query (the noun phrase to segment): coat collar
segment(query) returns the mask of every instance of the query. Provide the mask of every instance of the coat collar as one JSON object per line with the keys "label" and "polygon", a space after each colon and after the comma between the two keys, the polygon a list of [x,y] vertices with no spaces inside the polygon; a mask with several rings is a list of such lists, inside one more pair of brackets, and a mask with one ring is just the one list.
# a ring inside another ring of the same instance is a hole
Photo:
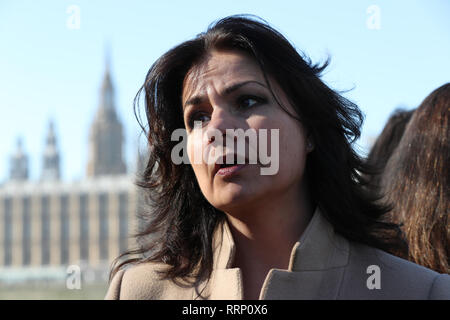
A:
{"label": "coat collar", "polygon": [[[303,299],[332,298],[336,296],[342,274],[343,267],[347,265],[349,256],[349,245],[347,240],[334,232],[334,228],[326,219],[317,207],[307,227],[298,241],[293,246],[290,257],[288,270],[274,269],[270,270],[263,285],[260,296],[261,299]],[[225,221],[216,228],[213,238],[214,261],[212,278],[208,286],[212,299],[242,299],[242,276],[239,268],[232,268],[235,252],[235,244],[228,223]],[[324,285],[325,280],[329,285]],[[336,286],[331,285],[336,282]]]}

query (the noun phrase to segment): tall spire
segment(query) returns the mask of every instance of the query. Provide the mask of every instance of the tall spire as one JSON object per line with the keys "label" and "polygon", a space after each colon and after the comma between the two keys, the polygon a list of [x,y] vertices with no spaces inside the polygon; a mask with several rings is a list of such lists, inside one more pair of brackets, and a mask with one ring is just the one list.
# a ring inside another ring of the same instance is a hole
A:
{"label": "tall spire", "polygon": [[52,181],[60,179],[60,161],[59,152],[57,146],[56,136],[54,128],[54,124],[53,121],[50,121],[47,135],[46,139],[46,143],[43,155],[43,168],[41,178],[41,180],[52,180]]}
{"label": "tall spire", "polygon": [[17,181],[23,181],[28,180],[29,176],[28,167],[28,157],[25,153],[23,149],[23,145],[22,138],[20,137],[17,139],[16,150],[11,157],[10,162],[10,180]]}
{"label": "tall spire", "polygon": [[[110,61],[110,53],[108,47],[106,47],[105,58],[105,70],[101,90],[100,98],[100,111],[106,112],[110,111],[115,108],[114,103],[114,89],[111,78]],[[111,116],[115,116],[115,112],[111,112]],[[102,109],[107,109],[105,110],[101,110]]]}
{"label": "tall spire", "polygon": [[100,97],[99,106],[93,123],[91,127],[89,146],[89,157],[87,171],[87,176],[93,176],[117,174],[122,174],[126,173],[126,168],[123,160],[122,149],[123,139],[122,126],[118,118],[115,107],[114,94],[114,87],[111,79],[110,56],[110,51],[107,49],[105,53],[105,69],[102,84],[100,90]]}

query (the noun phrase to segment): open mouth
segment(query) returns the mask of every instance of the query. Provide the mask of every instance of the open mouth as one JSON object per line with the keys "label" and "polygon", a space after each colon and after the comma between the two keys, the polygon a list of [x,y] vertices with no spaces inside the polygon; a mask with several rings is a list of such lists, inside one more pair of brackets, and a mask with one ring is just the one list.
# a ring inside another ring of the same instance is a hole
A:
{"label": "open mouth", "polygon": [[232,161],[226,161],[226,156],[223,157],[222,160],[223,163],[219,164],[220,163],[216,163],[215,167],[215,171],[214,174],[217,174],[223,176],[229,176],[235,173],[245,166],[249,163],[248,159],[243,157],[239,157],[235,154],[234,157]]}
{"label": "open mouth", "polygon": [[224,168],[236,166],[238,164],[233,163],[231,164],[222,164],[221,163],[220,168]]}

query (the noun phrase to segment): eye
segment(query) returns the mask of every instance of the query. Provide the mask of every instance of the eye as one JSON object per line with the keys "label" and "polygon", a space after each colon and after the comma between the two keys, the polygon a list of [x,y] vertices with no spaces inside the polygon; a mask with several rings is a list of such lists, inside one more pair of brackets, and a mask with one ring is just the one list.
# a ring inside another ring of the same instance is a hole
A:
{"label": "eye", "polygon": [[194,112],[189,115],[188,114],[188,119],[187,123],[190,130],[192,130],[194,127],[195,121],[199,121],[202,122],[202,126],[205,124],[203,123],[209,121],[210,117],[206,114],[203,112]]}
{"label": "eye", "polygon": [[266,99],[260,97],[249,95],[243,95],[238,98],[237,105],[240,109],[247,109],[252,107],[266,102]]}

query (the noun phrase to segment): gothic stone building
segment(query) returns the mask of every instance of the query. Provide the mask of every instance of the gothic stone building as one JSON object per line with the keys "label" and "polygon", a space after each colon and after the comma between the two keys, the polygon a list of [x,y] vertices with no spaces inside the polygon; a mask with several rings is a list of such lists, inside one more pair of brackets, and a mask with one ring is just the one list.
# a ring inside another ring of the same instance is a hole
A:
{"label": "gothic stone building", "polygon": [[78,182],[66,182],[60,180],[60,158],[53,124],[50,122],[43,158],[43,166],[40,181],[28,181],[28,160],[20,139],[17,145],[17,150],[11,158],[9,180],[0,187],[0,267],[39,266],[62,266],[74,264],[85,264],[92,266],[107,265],[130,245],[130,235],[135,232],[136,191],[133,182],[133,175],[127,174],[122,152],[123,142],[123,131],[114,106],[114,91],[107,61],[101,90],[99,107],[91,128],[89,142],[89,156],[86,179]]}

